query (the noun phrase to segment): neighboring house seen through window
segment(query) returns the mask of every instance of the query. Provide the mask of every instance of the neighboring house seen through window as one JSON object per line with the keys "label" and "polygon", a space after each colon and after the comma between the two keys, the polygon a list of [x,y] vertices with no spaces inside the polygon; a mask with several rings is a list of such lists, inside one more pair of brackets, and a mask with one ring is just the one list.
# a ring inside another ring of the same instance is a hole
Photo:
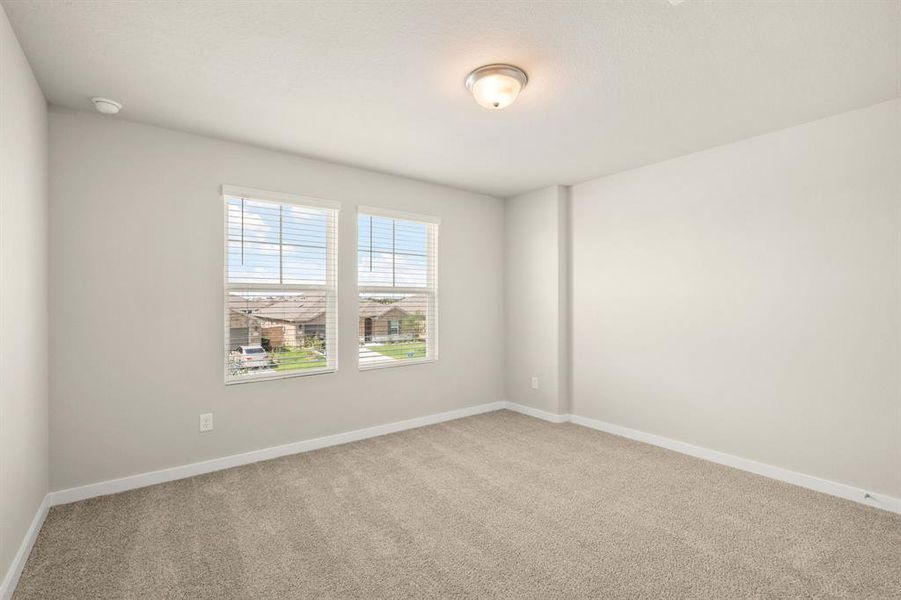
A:
{"label": "neighboring house seen through window", "polygon": [[338,205],[322,200],[223,186],[226,216],[225,303],[225,342],[224,355],[226,383],[232,383],[334,371],[337,365],[336,240]]}
{"label": "neighboring house seen through window", "polygon": [[432,361],[437,358],[437,251],[438,219],[397,213],[378,209],[360,207],[358,217],[358,226],[359,364],[362,369]]}

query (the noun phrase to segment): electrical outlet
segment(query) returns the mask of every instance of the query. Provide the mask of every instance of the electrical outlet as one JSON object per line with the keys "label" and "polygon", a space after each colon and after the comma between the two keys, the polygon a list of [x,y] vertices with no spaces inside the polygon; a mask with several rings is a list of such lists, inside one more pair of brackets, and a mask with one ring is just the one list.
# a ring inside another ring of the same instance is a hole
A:
{"label": "electrical outlet", "polygon": [[531,379],[531,388],[535,390],[539,389],[539,380],[538,376],[532,376]]}
{"label": "electrical outlet", "polygon": [[205,413],[200,415],[200,432],[207,432],[213,430],[213,413]]}

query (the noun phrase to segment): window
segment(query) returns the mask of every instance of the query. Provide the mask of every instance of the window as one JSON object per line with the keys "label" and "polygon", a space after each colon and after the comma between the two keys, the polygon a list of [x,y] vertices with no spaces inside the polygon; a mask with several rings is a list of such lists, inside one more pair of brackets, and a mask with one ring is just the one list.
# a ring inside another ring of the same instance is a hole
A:
{"label": "window", "polygon": [[305,335],[310,336],[316,336],[324,340],[326,333],[326,329],[324,324],[312,324],[308,323],[304,325],[303,331]]}
{"label": "window", "polygon": [[315,199],[227,186],[223,186],[225,209],[225,340],[224,357],[227,384],[335,371],[337,367],[336,262],[337,204]]}
{"label": "window", "polygon": [[390,212],[379,209],[360,207],[358,218],[359,365],[362,369],[427,362],[437,359],[437,251],[438,219]]}

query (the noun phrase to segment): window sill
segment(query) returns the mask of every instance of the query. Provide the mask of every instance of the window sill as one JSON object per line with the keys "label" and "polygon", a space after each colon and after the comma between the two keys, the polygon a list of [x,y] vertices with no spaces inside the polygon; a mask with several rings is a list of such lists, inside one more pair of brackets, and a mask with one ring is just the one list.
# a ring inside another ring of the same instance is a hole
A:
{"label": "window sill", "polygon": [[376,370],[390,368],[395,368],[413,365],[429,364],[437,362],[437,358],[426,358],[422,359],[397,360],[392,362],[382,362],[362,365],[358,363],[358,370],[363,371]]}
{"label": "window sill", "polygon": [[332,373],[336,372],[338,368],[332,367],[320,369],[308,369],[301,372],[294,372],[275,375],[250,375],[239,378],[230,378],[226,375],[225,385],[234,385],[292,378],[318,375]]}

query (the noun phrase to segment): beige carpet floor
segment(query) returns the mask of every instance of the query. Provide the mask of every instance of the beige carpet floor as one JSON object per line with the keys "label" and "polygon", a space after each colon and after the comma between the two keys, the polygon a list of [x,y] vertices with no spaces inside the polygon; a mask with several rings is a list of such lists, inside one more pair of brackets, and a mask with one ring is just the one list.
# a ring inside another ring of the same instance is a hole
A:
{"label": "beige carpet floor", "polygon": [[554,425],[506,410],[63,506],[51,509],[21,578],[14,600],[82,599],[491,598],[718,598],[808,598],[901,599],[901,516],[863,506],[571,424]]}

